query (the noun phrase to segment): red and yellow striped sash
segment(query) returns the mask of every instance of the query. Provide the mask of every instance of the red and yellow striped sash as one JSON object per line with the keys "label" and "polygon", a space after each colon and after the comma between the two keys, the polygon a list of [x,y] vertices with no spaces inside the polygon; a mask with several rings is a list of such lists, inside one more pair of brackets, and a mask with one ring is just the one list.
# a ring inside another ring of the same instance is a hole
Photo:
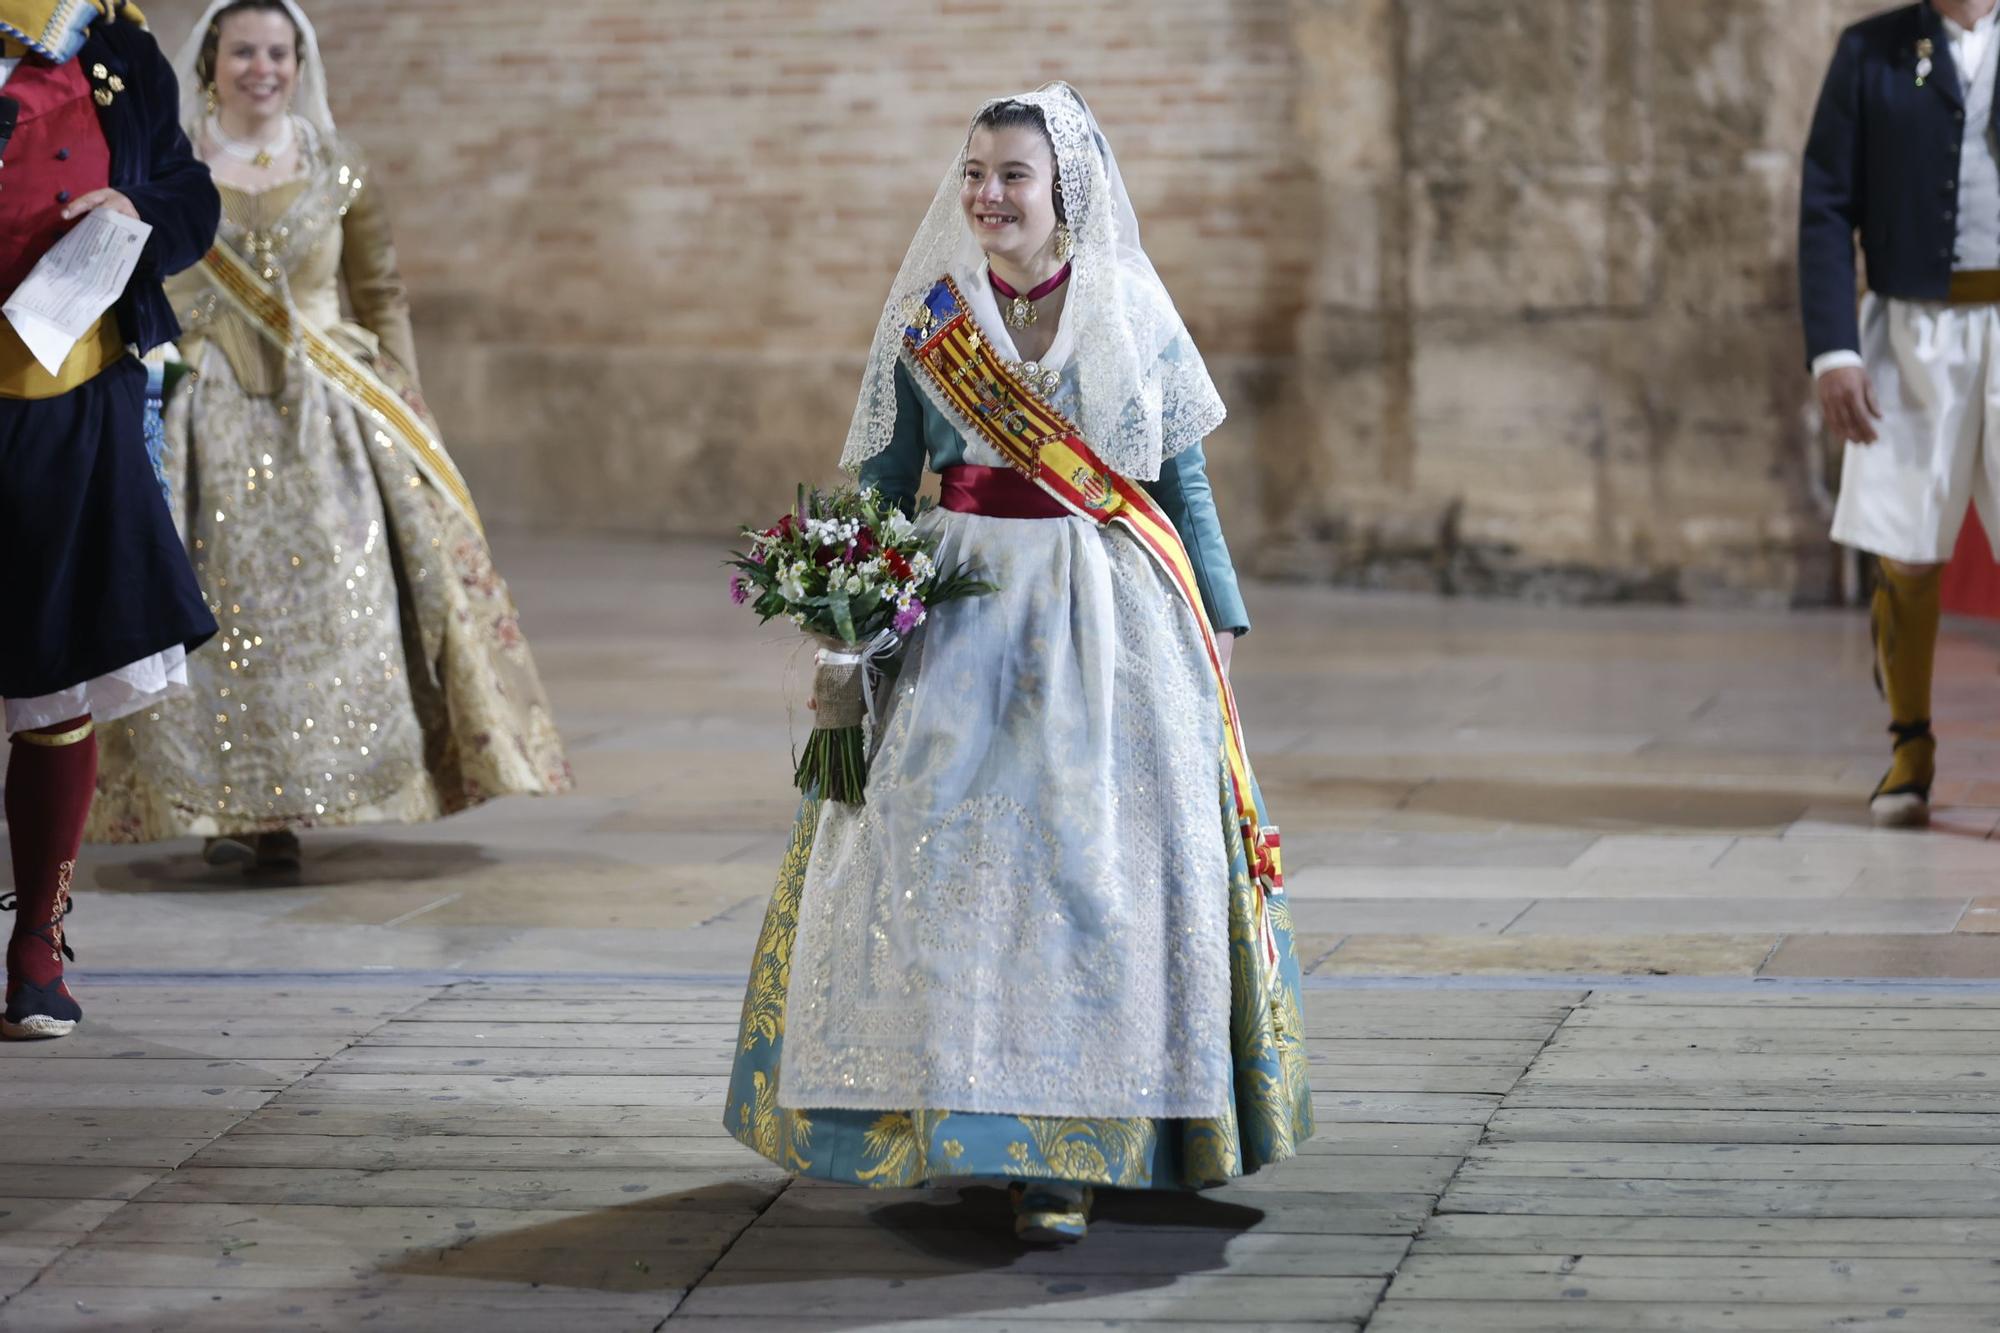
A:
{"label": "red and yellow striped sash", "polygon": [[[1252,872],[1266,895],[1283,892],[1279,832],[1260,812],[1236,704],[1201,598],[1193,567],[1173,523],[1145,489],[1105,465],[1069,421],[996,354],[972,318],[955,282],[948,276],[905,313],[904,353],[963,421],[1015,468],[1073,513],[1098,524],[1123,528],[1153,559],[1194,615],[1217,687],[1224,724],[1224,749],[1239,823]],[[1264,932],[1267,952],[1275,963],[1275,945],[1266,920]]]}

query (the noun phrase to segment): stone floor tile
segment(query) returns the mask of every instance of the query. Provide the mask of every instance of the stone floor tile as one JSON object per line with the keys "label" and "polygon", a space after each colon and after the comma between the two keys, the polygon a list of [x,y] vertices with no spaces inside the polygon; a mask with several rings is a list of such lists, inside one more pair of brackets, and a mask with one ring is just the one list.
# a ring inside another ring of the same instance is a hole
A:
{"label": "stone floor tile", "polygon": [[1287,865],[1326,867],[1389,866],[1431,867],[1454,866],[1504,866],[1554,869],[1574,864],[1596,841],[1593,834],[1547,833],[1533,830],[1487,833],[1431,831],[1392,831],[1357,829],[1345,832],[1293,832],[1287,828],[1284,845]]}
{"label": "stone floor tile", "polygon": [[[1848,802],[1815,806],[1783,833],[1786,840],[1850,837],[1874,837],[1882,833],[1872,822],[1865,801],[1859,796]],[[1983,839],[1991,837],[2000,824],[2000,807],[1947,804],[1934,799],[1929,832],[1934,835],[1957,838]]]}
{"label": "stone floor tile", "polygon": [[1358,898],[1346,899],[1292,898],[1290,907],[1296,929],[1324,934],[1497,935],[1531,906],[1530,899],[1416,899]]}
{"label": "stone floor tile", "polygon": [[2000,897],[1986,897],[1973,900],[1955,928],[1962,933],[1989,934],[2000,934]]}
{"label": "stone floor tile", "polygon": [[[1680,897],[1695,900],[1726,900],[1740,898],[1828,898],[1849,890],[1861,879],[1862,870],[1823,864],[1808,870],[1746,870],[1695,872],[1672,868],[1616,867],[1601,870],[1547,869],[1512,867],[1342,867],[1294,869],[1288,857],[1286,871],[1287,891],[1293,898],[1592,898],[1611,899]],[[1902,895],[1929,897],[1972,896],[1978,890],[1941,890]]]}
{"label": "stone floor tile", "polygon": [[[1696,912],[1702,930],[1738,933],[1764,932],[1802,934],[1900,934],[1949,933],[1965,911],[1964,898],[1938,899],[1773,899],[1733,898],[1701,902]],[[1507,927],[1506,936],[1624,937],[1673,935],[1688,929],[1691,905],[1684,899],[1543,899]]]}
{"label": "stone floor tile", "polygon": [[1696,874],[1712,868],[1735,843],[1734,837],[1690,833],[1684,836],[1652,834],[1608,834],[1595,840],[1569,867],[1572,872],[1580,873],[1609,869],[1670,869]]}
{"label": "stone floor tile", "polygon": [[2000,978],[2000,938],[1982,934],[1903,935],[1826,936],[1787,935],[1758,974],[1769,976],[1814,977],[1981,978]]}
{"label": "stone floor tile", "polygon": [[1752,976],[1779,940],[1775,934],[1655,934],[1635,937],[1506,935],[1496,938],[1441,936],[1351,935],[1313,968],[1314,975],[1365,974],[1384,975],[1544,973],[1567,974]]}

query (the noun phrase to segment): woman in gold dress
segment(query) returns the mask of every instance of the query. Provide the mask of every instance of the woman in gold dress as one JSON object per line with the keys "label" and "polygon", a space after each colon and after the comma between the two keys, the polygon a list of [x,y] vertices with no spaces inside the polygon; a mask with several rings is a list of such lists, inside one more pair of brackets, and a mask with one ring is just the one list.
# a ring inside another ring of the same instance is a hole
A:
{"label": "woman in gold dress", "polygon": [[174,509],[221,636],[191,667],[193,691],[109,729],[92,837],[137,842],[201,834],[211,863],[273,868],[296,865],[302,827],[430,820],[503,794],[556,792],[570,785],[568,766],[507,588],[495,570],[474,506],[419,396],[410,319],[379,192],[356,148],[334,130],[314,28],[293,0],[214,0],[177,60],[186,129],[219,184],[225,218],[213,253],[168,286],[185,331],[179,350],[190,369],[167,408],[168,478]]}

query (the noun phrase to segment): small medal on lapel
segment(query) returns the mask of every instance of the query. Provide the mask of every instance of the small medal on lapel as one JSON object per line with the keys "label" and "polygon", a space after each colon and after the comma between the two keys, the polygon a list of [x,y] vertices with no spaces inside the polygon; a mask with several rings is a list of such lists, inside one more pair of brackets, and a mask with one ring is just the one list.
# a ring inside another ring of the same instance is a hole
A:
{"label": "small medal on lapel", "polygon": [[1917,57],[1915,85],[1922,88],[1934,68],[1932,57],[1935,49],[1932,39],[1925,37],[1918,40],[1915,47],[1915,52]]}

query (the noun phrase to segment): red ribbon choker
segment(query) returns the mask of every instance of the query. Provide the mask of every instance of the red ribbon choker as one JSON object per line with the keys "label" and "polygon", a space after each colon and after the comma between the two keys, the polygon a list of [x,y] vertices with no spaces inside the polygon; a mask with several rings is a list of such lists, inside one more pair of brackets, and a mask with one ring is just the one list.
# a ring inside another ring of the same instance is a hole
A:
{"label": "red ribbon choker", "polygon": [[1023,298],[1030,303],[1038,301],[1056,290],[1068,280],[1073,265],[1066,262],[1055,275],[1023,295],[1002,279],[988,266],[989,281],[994,291],[1001,299],[1011,301]]}

